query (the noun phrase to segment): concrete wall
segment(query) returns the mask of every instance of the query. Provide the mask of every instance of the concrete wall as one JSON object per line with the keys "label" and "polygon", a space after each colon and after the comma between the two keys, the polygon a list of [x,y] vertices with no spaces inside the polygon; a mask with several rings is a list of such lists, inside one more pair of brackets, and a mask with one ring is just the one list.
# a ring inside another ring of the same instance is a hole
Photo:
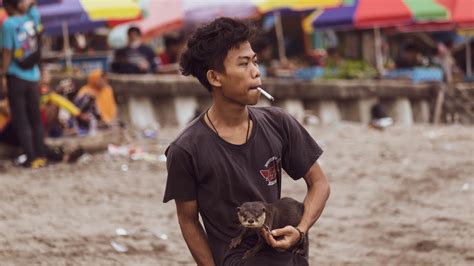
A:
{"label": "concrete wall", "polygon": [[[350,80],[320,81],[305,81],[266,79],[264,83],[264,88],[277,99],[272,103],[262,97],[258,105],[263,106],[275,105],[284,108],[302,122],[307,113],[316,114],[322,124],[333,124],[343,120],[365,123],[370,122],[370,109],[374,103],[381,102],[396,123],[409,126],[415,122],[426,123],[432,120],[431,115],[432,105],[438,86],[431,84],[424,84],[414,85],[404,81]],[[146,128],[174,126],[182,127],[198,113],[208,108],[211,103],[211,94],[193,78],[173,75],[145,75],[141,76],[129,75],[116,75],[110,74],[109,78],[119,104],[121,118],[136,128]],[[79,87],[85,82],[83,77],[74,77],[74,81]],[[55,82],[66,77],[54,76]]]}

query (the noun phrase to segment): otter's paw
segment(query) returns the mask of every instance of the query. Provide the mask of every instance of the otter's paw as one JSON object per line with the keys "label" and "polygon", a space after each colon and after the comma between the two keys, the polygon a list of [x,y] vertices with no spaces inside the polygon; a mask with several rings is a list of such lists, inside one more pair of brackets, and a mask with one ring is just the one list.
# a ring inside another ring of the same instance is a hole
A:
{"label": "otter's paw", "polygon": [[240,244],[242,240],[242,238],[238,237],[234,238],[233,238],[230,243],[229,246],[229,248],[236,248],[239,244],[240,246]]}

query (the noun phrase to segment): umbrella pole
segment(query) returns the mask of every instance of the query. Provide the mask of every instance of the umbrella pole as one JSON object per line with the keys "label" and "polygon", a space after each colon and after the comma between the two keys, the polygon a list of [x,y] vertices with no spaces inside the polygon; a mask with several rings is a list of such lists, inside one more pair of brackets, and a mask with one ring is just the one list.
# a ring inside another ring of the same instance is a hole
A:
{"label": "umbrella pole", "polygon": [[275,28],[278,46],[278,48],[279,58],[281,62],[286,61],[286,56],[283,31],[281,20],[281,18],[280,11],[279,13],[278,11],[274,13],[275,23]]}
{"label": "umbrella pole", "polygon": [[67,22],[63,22],[62,24],[63,42],[63,46],[65,59],[66,67],[66,72],[72,71],[72,55],[70,47],[69,39],[69,35],[68,26]]}
{"label": "umbrella pole", "polygon": [[375,55],[376,67],[381,76],[385,74],[385,70],[383,65],[382,50],[382,42],[380,28],[376,27],[375,29],[374,27],[374,39],[375,51]]}
{"label": "umbrella pole", "polygon": [[471,35],[469,35],[467,36],[466,51],[466,76],[471,77],[472,77],[472,59],[471,42]]}

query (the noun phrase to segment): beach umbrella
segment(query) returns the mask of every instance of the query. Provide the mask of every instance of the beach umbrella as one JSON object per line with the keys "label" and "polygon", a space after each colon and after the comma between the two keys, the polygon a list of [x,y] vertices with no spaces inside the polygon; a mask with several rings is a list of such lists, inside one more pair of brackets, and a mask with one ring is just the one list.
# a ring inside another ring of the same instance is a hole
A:
{"label": "beach umbrella", "polygon": [[143,10],[147,10],[143,19],[121,24],[112,29],[108,36],[108,43],[110,47],[119,48],[126,46],[127,42],[127,31],[131,26],[138,27],[141,31],[143,37],[148,38],[182,27],[183,23],[184,13],[182,0],[175,0],[171,2],[167,0],[154,0],[152,1],[143,1],[141,2]]}
{"label": "beach umbrella", "polygon": [[449,10],[435,0],[386,0],[382,1],[376,0],[355,0],[353,1],[347,1],[345,6],[337,7],[315,12],[306,18],[303,23],[303,28],[308,32],[317,29],[333,29],[354,28],[359,29],[370,28],[374,29],[377,68],[382,71],[381,46],[381,37],[380,28],[385,27],[391,27],[403,25],[409,25],[415,23],[419,24],[428,23],[434,21],[446,21],[449,17]]}
{"label": "beach umbrella", "polygon": [[334,8],[329,8],[319,12],[315,12],[304,21],[306,30],[334,28],[363,28],[388,27],[402,25],[408,25],[414,23],[424,23],[434,21],[444,21],[448,19],[450,14],[449,10],[436,0],[386,0],[382,1],[376,0],[354,0],[345,5]]}
{"label": "beach umbrella", "polygon": [[133,0],[80,0],[83,7],[89,16],[91,20],[97,21],[98,20],[122,20],[139,19],[141,16],[141,9],[137,1]]}
{"label": "beach umbrella", "polygon": [[41,17],[41,21],[46,34],[50,36],[58,36],[64,34],[63,29],[63,25],[67,26],[68,33],[82,32],[86,32],[106,25],[106,21],[92,21],[79,0],[62,0],[60,3],[40,6],[38,7]]}
{"label": "beach umbrella", "polygon": [[340,0],[295,0],[291,1],[285,0],[252,0],[257,7],[259,12],[263,14],[278,11],[290,11],[294,12],[299,11],[312,11],[316,9],[340,6],[340,5],[344,3]]}
{"label": "beach umbrella", "polygon": [[206,23],[211,21],[219,17],[226,17],[239,18],[241,19],[255,17],[258,15],[257,11],[257,7],[253,1],[254,0],[234,0],[230,1],[212,0],[195,1],[191,0],[183,0],[184,17],[184,21],[186,25]]}
{"label": "beach umbrella", "polygon": [[235,0],[231,1],[211,0],[200,1],[190,0],[176,0],[172,1],[160,0],[141,0],[143,19],[121,24],[113,28],[108,37],[108,42],[111,47],[118,48],[125,46],[127,42],[127,31],[130,26],[139,27],[145,39],[187,26],[209,22],[218,17],[226,16],[237,18],[248,18],[258,15],[256,7],[251,0]]}
{"label": "beach umbrella", "polygon": [[284,40],[283,29],[281,19],[281,12],[297,12],[312,11],[318,9],[322,9],[331,7],[340,6],[343,2],[340,0],[295,0],[291,1],[279,0],[253,0],[253,3],[257,6],[257,10],[262,14],[267,14],[271,13],[274,17],[275,21],[275,29],[277,40],[279,59],[284,61],[286,58],[286,53],[284,44]]}
{"label": "beach umbrella", "polygon": [[69,44],[69,34],[77,32],[85,32],[93,30],[99,27],[107,25],[107,20],[127,20],[140,18],[141,10],[137,3],[133,0],[103,0],[99,1],[81,0],[63,0],[59,3],[39,6],[39,11],[41,16],[41,20],[46,33],[50,35],[63,35],[64,48],[66,60],[66,65],[70,68],[72,64],[72,53]]}

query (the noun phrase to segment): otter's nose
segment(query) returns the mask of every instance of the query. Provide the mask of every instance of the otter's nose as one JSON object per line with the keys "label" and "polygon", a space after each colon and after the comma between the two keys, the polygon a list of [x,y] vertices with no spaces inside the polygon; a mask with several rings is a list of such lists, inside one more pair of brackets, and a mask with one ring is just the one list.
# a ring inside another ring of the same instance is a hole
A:
{"label": "otter's nose", "polygon": [[254,222],[254,220],[253,219],[249,219],[248,222],[248,223],[253,224]]}

